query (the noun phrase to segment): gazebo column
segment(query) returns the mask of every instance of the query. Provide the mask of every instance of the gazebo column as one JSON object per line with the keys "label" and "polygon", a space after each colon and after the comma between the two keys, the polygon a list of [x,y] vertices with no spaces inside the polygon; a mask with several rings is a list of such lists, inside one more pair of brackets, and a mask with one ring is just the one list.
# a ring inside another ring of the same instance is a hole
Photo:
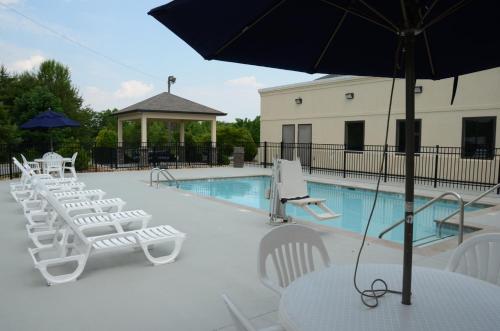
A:
{"label": "gazebo column", "polygon": [[215,116],[213,120],[211,120],[211,139],[210,164],[216,164],[217,162],[217,150],[216,139],[217,141],[216,134],[216,119]]}
{"label": "gazebo column", "polygon": [[146,166],[148,163],[148,141],[147,136],[148,138],[147,131],[147,118],[144,113],[141,116],[141,140],[140,155],[140,159],[139,161],[141,165]]}
{"label": "gazebo column", "polygon": [[117,119],[117,140],[116,158],[117,164],[123,164],[124,162],[123,140],[123,120],[119,119]]}
{"label": "gazebo column", "polygon": [[217,138],[216,137],[216,119],[214,118],[211,122],[211,141],[212,143],[216,143]]}
{"label": "gazebo column", "polygon": [[183,162],[185,161],[185,123],[184,121],[180,121],[179,124],[179,137],[178,156],[178,161]]}

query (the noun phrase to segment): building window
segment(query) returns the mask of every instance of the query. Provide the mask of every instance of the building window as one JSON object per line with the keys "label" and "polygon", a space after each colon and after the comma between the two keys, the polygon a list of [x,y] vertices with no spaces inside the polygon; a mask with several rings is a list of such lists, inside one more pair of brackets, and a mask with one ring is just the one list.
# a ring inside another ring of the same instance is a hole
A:
{"label": "building window", "polygon": [[345,146],[347,150],[362,151],[364,148],[364,133],[365,125],[364,121],[345,121]]}
{"label": "building window", "polygon": [[490,159],[494,158],[496,122],[496,117],[476,117],[472,118],[463,118],[462,133],[462,157],[467,158],[473,158]]}
{"label": "building window", "polygon": [[[401,153],[405,153],[406,143],[406,129],[405,120],[396,120],[396,151]],[[415,152],[419,154],[421,147],[421,119],[415,119]]]}

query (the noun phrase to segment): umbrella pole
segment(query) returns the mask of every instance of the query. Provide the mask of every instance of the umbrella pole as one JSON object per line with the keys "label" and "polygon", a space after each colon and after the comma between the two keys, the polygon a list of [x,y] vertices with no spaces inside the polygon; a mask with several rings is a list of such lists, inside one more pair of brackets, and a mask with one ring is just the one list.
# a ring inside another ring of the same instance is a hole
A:
{"label": "umbrella pole", "polygon": [[413,227],[414,205],[414,162],[415,140],[415,97],[414,93],[415,79],[414,37],[411,31],[405,38],[404,42],[405,60],[406,107],[405,136],[406,144],[405,149],[406,153],[405,182],[405,212],[404,235],[403,281],[402,292],[402,303],[406,305],[411,305],[412,256],[413,244]]}

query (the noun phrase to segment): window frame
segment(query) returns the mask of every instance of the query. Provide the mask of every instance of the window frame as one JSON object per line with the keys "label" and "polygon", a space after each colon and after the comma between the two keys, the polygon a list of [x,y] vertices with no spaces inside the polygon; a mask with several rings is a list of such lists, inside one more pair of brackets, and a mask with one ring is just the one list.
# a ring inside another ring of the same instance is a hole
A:
{"label": "window frame", "polygon": [[[497,116],[475,116],[471,117],[463,117],[462,120],[461,144],[461,158],[466,159],[476,159],[491,160],[495,158],[496,142],[496,136]],[[488,119],[493,121],[492,144],[492,149],[488,156],[483,157],[479,157],[469,156],[465,154],[466,150],[465,145],[466,144],[465,140],[466,136],[465,137],[466,122],[469,120],[476,120],[479,119]]]}
{"label": "window frame", "polygon": [[[406,150],[406,143],[403,147],[399,145],[399,141],[401,133],[399,129],[399,124],[403,122],[406,127],[406,119],[396,119],[396,129],[395,127],[396,135],[395,145],[396,149],[396,153],[399,153],[404,154]],[[420,131],[418,135],[419,143],[419,145],[415,144],[415,154],[420,154],[422,145],[421,143],[422,141],[422,119],[415,119],[415,122],[419,122],[420,124]],[[400,150],[400,147],[402,147],[402,150]],[[406,136],[405,139],[406,141]]]}
{"label": "window frame", "polygon": [[[363,152],[365,149],[365,133],[366,129],[365,120],[356,120],[354,121],[345,121],[344,128],[344,148],[346,151],[353,152]],[[348,148],[348,128],[349,124],[359,124],[360,122],[363,126],[363,130],[362,141],[361,149],[352,149]]]}

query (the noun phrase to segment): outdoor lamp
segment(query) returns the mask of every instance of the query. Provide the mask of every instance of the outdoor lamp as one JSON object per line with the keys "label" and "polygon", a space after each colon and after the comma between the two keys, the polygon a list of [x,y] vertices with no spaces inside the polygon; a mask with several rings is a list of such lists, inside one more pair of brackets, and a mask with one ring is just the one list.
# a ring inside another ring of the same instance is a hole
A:
{"label": "outdoor lamp", "polygon": [[171,84],[174,84],[176,82],[176,78],[175,77],[171,75],[172,76],[168,76],[168,82],[167,80],[168,88],[168,93],[170,93]]}
{"label": "outdoor lamp", "polygon": [[295,103],[298,105],[302,104],[302,99],[303,98],[299,97],[295,99]]}
{"label": "outdoor lamp", "polygon": [[417,94],[421,94],[423,91],[423,87],[421,86],[415,86],[414,93]]}
{"label": "outdoor lamp", "polygon": [[348,93],[346,93],[345,96],[347,100],[351,100],[354,99],[354,93],[350,92]]}

